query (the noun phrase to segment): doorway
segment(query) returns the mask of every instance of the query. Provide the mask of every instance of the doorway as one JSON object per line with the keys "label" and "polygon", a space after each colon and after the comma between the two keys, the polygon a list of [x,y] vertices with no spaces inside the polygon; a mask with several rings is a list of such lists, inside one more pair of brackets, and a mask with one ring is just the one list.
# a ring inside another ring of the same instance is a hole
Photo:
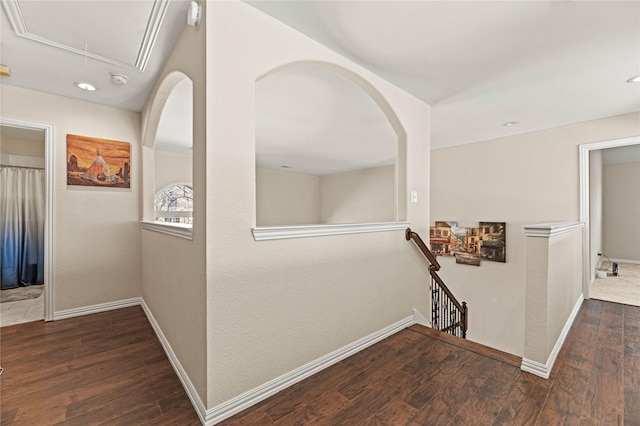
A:
{"label": "doorway", "polygon": [[[42,274],[44,283],[43,286],[44,291],[43,302],[44,321],[53,321],[53,291],[54,287],[52,258],[53,260],[53,216],[52,212],[53,206],[53,125],[44,123],[40,123],[0,117],[0,127],[10,134],[37,135],[44,144],[44,191],[44,262]],[[8,157],[8,153],[4,153],[5,161]],[[29,159],[21,159],[25,162]]]}
{"label": "doorway", "polygon": [[583,253],[583,294],[586,299],[591,298],[591,287],[596,279],[596,268],[600,266],[603,253],[602,241],[598,237],[598,233],[602,234],[602,215],[599,216],[592,202],[592,197],[596,198],[602,197],[602,193],[598,194],[597,188],[594,187],[591,164],[592,159],[602,155],[603,150],[614,148],[629,147],[640,144],[640,137],[629,138],[612,140],[580,145],[580,219],[584,224]]}

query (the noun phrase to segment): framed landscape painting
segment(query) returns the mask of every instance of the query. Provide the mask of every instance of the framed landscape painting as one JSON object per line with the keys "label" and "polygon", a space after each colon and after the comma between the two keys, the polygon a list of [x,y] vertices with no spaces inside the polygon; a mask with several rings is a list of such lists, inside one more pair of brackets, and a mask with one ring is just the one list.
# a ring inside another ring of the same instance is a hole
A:
{"label": "framed landscape painting", "polygon": [[130,143],[77,135],[67,134],[67,185],[125,188],[130,188],[131,175],[130,164]]}

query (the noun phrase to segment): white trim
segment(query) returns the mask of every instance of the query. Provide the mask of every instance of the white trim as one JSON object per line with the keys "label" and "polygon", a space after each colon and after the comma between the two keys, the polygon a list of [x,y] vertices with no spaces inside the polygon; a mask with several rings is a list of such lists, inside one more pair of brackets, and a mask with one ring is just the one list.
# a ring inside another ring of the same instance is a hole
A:
{"label": "white trim", "polygon": [[192,240],[193,238],[193,230],[191,225],[172,224],[152,222],[146,221],[141,221],[142,229],[153,231],[187,239]]}
{"label": "white trim", "polygon": [[432,326],[431,321],[427,319],[424,315],[414,308],[413,311],[414,324],[418,324],[427,327],[431,328]]}
{"label": "white trim", "polygon": [[92,314],[118,309],[140,305],[142,300],[140,297],[111,302],[70,309],[55,312],[53,318],[55,320],[59,320]]}
{"label": "white trim", "polygon": [[54,247],[54,225],[53,221],[54,197],[54,139],[54,125],[52,124],[35,122],[17,119],[13,119],[0,116],[0,125],[35,130],[44,130],[45,141],[45,218],[44,277],[44,321],[52,321],[54,318],[54,275],[53,271]]}
{"label": "white trim", "polygon": [[546,223],[526,225],[524,227],[526,236],[531,237],[537,237],[550,238],[577,229],[582,229],[585,223],[577,222],[555,222],[551,223]]}
{"label": "white trim", "polygon": [[623,259],[614,258],[610,259],[612,262],[621,263],[636,264],[640,264],[640,261],[638,260],[629,260]]}
{"label": "white trim", "polygon": [[141,306],[157,336],[175,372],[182,384],[184,389],[201,421],[204,425],[207,411],[205,406],[192,383],[188,375],[182,366],[179,360],[154,317],[151,311],[142,297],[141,300]]}
{"label": "white trim", "polygon": [[561,332],[547,360],[546,364],[542,364],[538,362],[524,358],[523,357],[520,370],[525,371],[543,378],[548,379],[551,373],[552,369],[560,350],[564,343],[567,335],[582,305],[584,298],[581,293]]}
{"label": "white trim", "polygon": [[154,210],[154,217],[157,218],[163,218],[184,217],[193,217],[193,211],[162,211]]}
{"label": "white trim", "polygon": [[169,5],[169,0],[155,0],[147,25],[137,58],[136,59],[135,66],[139,71],[144,71],[159,33],[160,28]]}
{"label": "white trim", "polygon": [[583,252],[583,293],[586,300],[590,298],[591,275],[590,266],[591,262],[590,245],[590,217],[589,212],[590,204],[590,189],[589,185],[590,171],[590,151],[625,146],[640,144],[640,135],[634,137],[604,141],[579,145],[579,154],[580,166],[579,170],[580,186],[579,196],[580,204],[580,222],[584,223]]}
{"label": "white trim", "polygon": [[530,360],[523,358],[521,364],[521,370],[527,372],[543,378],[548,379],[550,375],[550,370],[547,366],[536,361]]}
{"label": "white trim", "polygon": [[253,228],[252,231],[255,241],[260,241],[299,238],[350,234],[405,230],[410,226],[410,222],[381,222],[379,223],[336,224],[305,225],[293,226],[280,226],[258,227]]}
{"label": "white trim", "polygon": [[247,408],[264,400],[282,390],[354,354],[416,323],[412,315],[378,331],[345,346],[281,376],[214,407],[206,412],[206,426],[213,425],[226,419]]}
{"label": "white trim", "polygon": [[134,298],[95,305],[77,308],[56,312],[54,316],[54,320],[60,320],[97,313],[134,306],[141,306],[145,314],[164,350],[175,372],[182,384],[192,404],[202,423],[205,424],[205,419],[206,409],[196,390],[164,335],[161,329],[143,298],[138,297]]}

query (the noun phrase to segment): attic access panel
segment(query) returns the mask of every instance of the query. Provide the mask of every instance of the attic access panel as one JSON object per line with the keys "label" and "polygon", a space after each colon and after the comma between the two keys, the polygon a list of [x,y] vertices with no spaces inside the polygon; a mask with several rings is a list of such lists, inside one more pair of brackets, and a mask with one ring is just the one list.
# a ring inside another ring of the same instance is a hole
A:
{"label": "attic access panel", "polygon": [[[101,61],[121,66],[135,68],[143,72],[146,65],[170,0],[140,1],[46,1],[5,0],[3,4],[13,30],[18,36],[76,53],[88,56]],[[52,16],[61,18],[51,20]]]}

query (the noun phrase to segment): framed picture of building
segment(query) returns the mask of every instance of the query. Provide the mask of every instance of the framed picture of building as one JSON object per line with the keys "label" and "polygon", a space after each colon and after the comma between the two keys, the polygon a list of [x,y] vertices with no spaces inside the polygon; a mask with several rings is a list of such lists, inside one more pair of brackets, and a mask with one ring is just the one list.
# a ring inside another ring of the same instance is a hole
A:
{"label": "framed picture of building", "polygon": [[454,231],[455,243],[451,245],[456,259],[456,263],[468,265],[479,266],[480,264],[480,241],[479,228],[469,227],[456,227]]}
{"label": "framed picture of building", "polygon": [[125,188],[130,188],[131,176],[130,143],[77,135],[67,134],[67,185]]}
{"label": "framed picture of building", "polygon": [[506,262],[506,222],[480,222],[479,227],[481,240],[480,253],[481,258],[484,260],[499,262]]}
{"label": "framed picture of building", "polygon": [[457,223],[453,221],[436,221],[434,226],[430,228],[430,240],[431,252],[436,256],[453,256],[454,254],[451,246],[453,241],[453,233]]}

